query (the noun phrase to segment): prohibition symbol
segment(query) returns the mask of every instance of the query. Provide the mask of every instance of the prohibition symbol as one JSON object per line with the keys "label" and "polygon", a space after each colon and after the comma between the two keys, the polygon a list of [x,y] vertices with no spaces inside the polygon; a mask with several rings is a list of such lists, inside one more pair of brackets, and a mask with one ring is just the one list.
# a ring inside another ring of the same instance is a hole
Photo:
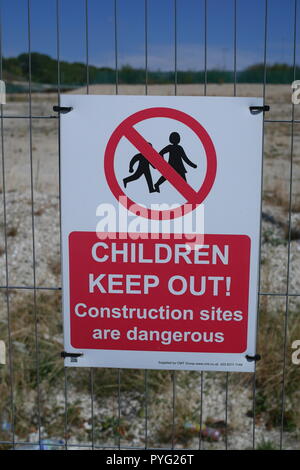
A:
{"label": "prohibition symbol", "polygon": [[[172,108],[160,107],[155,107],[139,111],[131,115],[121,122],[119,126],[115,129],[110,138],[106,147],[104,159],[104,165],[105,175],[110,189],[118,201],[129,210],[135,214],[148,218],[155,219],[171,219],[182,216],[194,210],[197,206],[203,202],[209,193],[215,181],[217,166],[216,152],[212,141],[208,133],[198,121],[186,113]],[[133,126],[140,122],[151,118],[168,118],[181,122],[190,128],[198,137],[204,148],[207,162],[205,178],[199,190],[195,191],[178,173],[170,164],[165,161],[162,157],[145,139]],[[114,164],[116,149],[122,137],[125,137],[161,174],[187,201],[180,206],[171,210],[154,210],[146,208],[128,198],[119,184],[115,175]]]}

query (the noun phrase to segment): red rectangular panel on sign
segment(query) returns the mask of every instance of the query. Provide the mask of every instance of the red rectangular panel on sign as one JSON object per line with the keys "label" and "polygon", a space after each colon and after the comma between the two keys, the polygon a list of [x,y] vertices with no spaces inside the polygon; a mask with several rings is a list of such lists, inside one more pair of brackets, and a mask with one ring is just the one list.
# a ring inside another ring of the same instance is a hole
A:
{"label": "red rectangular panel on sign", "polygon": [[116,238],[107,233],[103,239],[98,238],[96,232],[72,232],[69,237],[70,309],[71,343],[74,348],[87,349],[227,353],[243,353],[247,345],[250,247],[250,238],[244,235],[205,235],[201,245],[196,245],[191,236],[182,238],[170,234],[168,240],[159,235],[155,238],[137,238],[137,233]]}

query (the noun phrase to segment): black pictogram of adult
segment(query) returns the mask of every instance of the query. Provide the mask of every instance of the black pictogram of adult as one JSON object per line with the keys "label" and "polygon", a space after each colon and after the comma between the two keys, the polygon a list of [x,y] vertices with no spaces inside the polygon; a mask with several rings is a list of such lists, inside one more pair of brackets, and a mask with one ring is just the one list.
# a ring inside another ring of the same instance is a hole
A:
{"label": "black pictogram of adult", "polygon": [[[180,140],[180,136],[178,132],[172,132],[169,137],[170,144],[165,147],[159,152],[161,156],[165,155],[165,154],[169,153],[169,158],[168,163],[179,173],[182,178],[186,181],[186,175],[187,171],[183,163],[184,162],[193,168],[197,168],[197,165],[190,160],[187,156],[182,146],[179,145]],[[166,181],[165,177],[161,176],[155,184],[154,187],[155,191],[160,192],[160,188],[159,187],[162,183]]]}
{"label": "black pictogram of adult", "polygon": [[[124,186],[126,189],[127,183],[137,180],[144,175],[147,183],[148,187],[150,193],[156,192],[153,186],[153,182],[150,169],[150,164],[154,169],[154,166],[140,153],[134,156],[131,160],[129,166],[129,172],[134,174],[123,179]],[[138,161],[138,165],[136,170],[134,173],[134,166]],[[148,144],[152,146],[151,142]]]}

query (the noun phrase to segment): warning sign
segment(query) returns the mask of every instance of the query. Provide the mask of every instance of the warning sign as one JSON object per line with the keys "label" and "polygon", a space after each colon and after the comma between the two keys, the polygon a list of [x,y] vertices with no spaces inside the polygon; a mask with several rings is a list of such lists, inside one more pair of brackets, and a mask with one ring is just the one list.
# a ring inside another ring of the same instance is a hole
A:
{"label": "warning sign", "polygon": [[[117,128],[112,135],[106,148],[105,157],[105,173],[110,189],[117,198],[125,195],[118,183],[114,169],[114,157],[117,146],[123,136],[141,153],[134,156],[129,165],[129,171],[133,174],[133,165],[138,161],[138,166],[134,174],[123,179],[123,183],[126,189],[128,184],[144,176],[147,184],[149,193],[160,192],[160,186],[166,181],[178,191],[186,200],[185,208],[189,206],[188,211],[192,210],[206,198],[215,180],[217,163],[215,149],[213,143],[205,129],[191,116],[179,110],[159,107],[161,108],[149,108],[138,112],[125,119]],[[175,120],[174,127],[180,123],[184,124],[193,131],[203,145],[206,153],[207,166],[205,178],[199,190],[195,191],[186,181],[186,172],[185,163],[196,170],[197,165],[190,161],[180,143],[180,134],[174,131],[168,136],[170,144],[165,147],[158,153],[133,126],[138,123],[151,118],[167,118]],[[128,200],[134,211],[140,211],[148,217],[158,218],[162,215],[156,210],[146,211],[133,201]],[[151,178],[150,165],[159,171],[161,175],[155,184]],[[182,216],[182,209],[175,212],[165,210],[162,214],[166,217]],[[169,160],[167,164],[161,156],[169,153]]]}
{"label": "warning sign", "polygon": [[[104,349],[116,349],[116,343],[121,350],[217,352],[241,353],[245,350],[247,342],[248,298],[250,250],[250,241],[248,237],[231,235],[209,235],[205,237],[205,245],[196,247],[191,243],[179,243],[172,235],[169,240],[159,241],[151,240],[142,244],[129,238],[118,242],[110,240],[100,242],[94,232],[73,232],[69,239],[70,255],[71,343],[73,347],[98,349],[99,341]],[[110,302],[113,295],[114,303]],[[97,301],[101,297],[101,304]]]}
{"label": "warning sign", "polygon": [[251,115],[248,107],[262,105],[260,98],[82,96],[62,96],[62,105],[74,109],[61,117],[62,231],[63,271],[64,336],[67,366],[89,366],[205,370],[253,371],[255,365],[251,359],[255,352],[259,237],[261,170],[262,115]]}

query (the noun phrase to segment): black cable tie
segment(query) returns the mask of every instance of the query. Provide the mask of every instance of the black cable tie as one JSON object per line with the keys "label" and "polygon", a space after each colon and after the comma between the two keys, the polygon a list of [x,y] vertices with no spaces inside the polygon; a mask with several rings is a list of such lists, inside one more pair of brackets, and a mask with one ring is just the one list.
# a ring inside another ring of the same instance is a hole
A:
{"label": "black cable tie", "polygon": [[57,106],[53,106],[53,111],[63,114],[69,113],[69,112],[73,110],[73,107],[65,107],[59,106],[55,105]]}
{"label": "black cable tie", "polygon": [[270,110],[270,106],[268,105],[265,105],[261,106],[251,106],[249,107],[250,111],[251,114],[256,115],[262,113],[260,112],[265,112]]}
{"label": "black cable tie", "polygon": [[248,362],[252,362],[254,361],[256,362],[260,360],[261,358],[262,357],[258,354],[253,355],[255,356],[247,355],[245,356]]}
{"label": "black cable tie", "polygon": [[69,353],[65,351],[61,352],[61,357],[64,358],[69,358],[67,357],[73,358],[77,358],[83,356],[83,353]]}

